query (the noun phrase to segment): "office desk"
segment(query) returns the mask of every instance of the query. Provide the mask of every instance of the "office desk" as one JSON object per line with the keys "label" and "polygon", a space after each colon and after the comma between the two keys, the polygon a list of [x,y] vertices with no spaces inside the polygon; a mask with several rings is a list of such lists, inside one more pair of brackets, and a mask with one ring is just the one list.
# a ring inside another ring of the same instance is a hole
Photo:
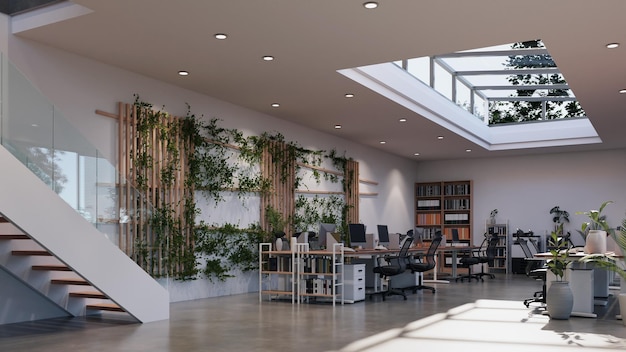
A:
{"label": "office desk", "polygon": [[[378,261],[387,256],[394,256],[398,254],[400,250],[398,249],[379,250],[369,249],[360,249],[353,252],[349,251],[344,252],[344,255],[350,263],[357,264],[365,264],[366,268],[365,273],[365,286],[371,290],[368,294],[379,292],[382,290],[382,284],[379,276],[373,272],[373,268],[378,265]],[[417,284],[418,276],[417,278],[418,273],[413,274],[409,271],[404,273],[390,278],[390,282],[396,281],[397,282],[404,282],[403,286],[409,286]],[[428,248],[426,247],[411,247],[409,250],[409,255],[419,255],[426,252]]]}
{"label": "office desk", "polygon": [[[373,287],[375,293],[381,288],[380,281],[373,272],[373,268],[378,260],[387,255],[393,256],[398,254],[399,250],[385,250],[361,249],[353,252],[344,252],[344,256],[350,259],[352,263],[362,263],[366,264],[366,287]],[[457,278],[457,265],[458,253],[480,248],[476,246],[442,246],[437,249],[437,258],[442,257],[444,253],[451,253],[452,262],[451,265],[451,279]],[[428,250],[429,246],[414,246],[409,249],[409,255],[416,256],[424,255]],[[449,280],[442,280],[438,279],[438,268],[442,260],[437,259],[437,265],[434,270],[434,276],[433,280],[424,280],[424,282],[449,283]],[[417,284],[418,277],[414,276],[422,274],[411,274],[414,278],[412,284]],[[407,278],[396,277],[396,281],[401,280],[407,280]]]}
{"label": "office desk", "polygon": [[[478,246],[442,246],[437,249],[439,256],[443,256],[446,253],[451,253],[451,261],[452,259],[451,268],[451,279],[457,279],[458,257],[458,253],[467,252],[481,248]],[[435,271],[435,276],[434,281],[438,282],[442,282],[442,280],[437,280],[437,271]],[[445,264],[445,255],[444,257],[444,266]]]}

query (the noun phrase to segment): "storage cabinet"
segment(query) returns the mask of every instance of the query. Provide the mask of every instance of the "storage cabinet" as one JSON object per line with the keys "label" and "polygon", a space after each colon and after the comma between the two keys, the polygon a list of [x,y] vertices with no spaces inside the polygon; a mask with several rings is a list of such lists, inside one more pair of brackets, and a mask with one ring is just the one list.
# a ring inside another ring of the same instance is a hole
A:
{"label": "storage cabinet", "polygon": [[366,264],[347,264],[343,266],[344,270],[344,286],[343,284],[344,293],[343,298],[345,303],[352,303],[364,300],[365,298],[365,276]]}
{"label": "storage cabinet", "polygon": [[486,226],[486,235],[496,235],[499,239],[493,264],[489,266],[491,272],[509,273],[512,269],[511,258],[511,248],[510,237],[508,227],[508,221],[493,224],[487,221]]}

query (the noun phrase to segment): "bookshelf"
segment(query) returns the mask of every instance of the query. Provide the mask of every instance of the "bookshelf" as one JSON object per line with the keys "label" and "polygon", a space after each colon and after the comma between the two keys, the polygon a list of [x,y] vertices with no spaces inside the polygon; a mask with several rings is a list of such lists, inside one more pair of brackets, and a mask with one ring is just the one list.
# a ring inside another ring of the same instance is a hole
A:
{"label": "bookshelf", "polygon": [[472,212],[472,180],[465,181],[444,181],[415,183],[415,227],[423,229],[424,234],[423,238],[427,241],[431,239],[436,231],[442,231],[448,243],[452,241],[453,228],[458,233],[460,242],[467,243],[471,243]]}
{"label": "bookshelf", "polygon": [[508,273],[512,271],[511,256],[511,249],[509,232],[508,227],[508,221],[495,223],[495,224],[487,220],[486,225],[486,234],[490,235],[494,234],[498,236],[499,240],[496,249],[496,253],[493,265],[490,268],[490,272],[501,273]]}
{"label": "bookshelf", "polygon": [[342,244],[335,244],[331,250],[325,251],[310,251],[307,244],[295,244],[291,251],[276,251],[271,249],[272,245],[268,243],[261,243],[259,247],[259,300],[263,301],[263,296],[267,296],[270,300],[289,299],[293,303],[320,301],[332,302],[333,307],[337,301],[343,304],[343,270],[344,256]]}

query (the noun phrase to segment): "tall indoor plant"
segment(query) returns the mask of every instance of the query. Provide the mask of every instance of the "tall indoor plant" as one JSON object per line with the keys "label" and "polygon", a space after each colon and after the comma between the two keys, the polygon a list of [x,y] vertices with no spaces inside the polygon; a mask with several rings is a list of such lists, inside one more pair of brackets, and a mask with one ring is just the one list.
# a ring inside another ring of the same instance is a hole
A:
{"label": "tall indoor plant", "polygon": [[546,294],[546,308],[551,319],[569,319],[573,308],[573,295],[568,281],[563,280],[566,268],[571,261],[568,257],[568,252],[567,243],[560,235],[563,230],[562,222],[551,234],[549,241],[551,255],[547,263],[548,270],[557,278],[551,282]]}
{"label": "tall indoor plant", "polygon": [[607,205],[613,203],[613,201],[604,201],[598,210],[593,210],[582,212],[577,212],[576,214],[588,215],[589,221],[587,222],[583,222],[581,228],[581,233],[585,238],[585,253],[593,254],[606,252],[607,246],[606,240],[608,235],[613,233],[606,219],[606,216],[601,213]]}
{"label": "tall indoor plant", "polygon": [[617,256],[605,253],[589,254],[579,260],[586,263],[592,263],[597,267],[605,269],[613,272],[620,276],[621,286],[621,291],[618,295],[618,300],[623,324],[626,325],[626,258],[623,257],[626,253],[626,218],[622,220],[622,222],[619,231],[611,233],[621,253],[615,253]]}

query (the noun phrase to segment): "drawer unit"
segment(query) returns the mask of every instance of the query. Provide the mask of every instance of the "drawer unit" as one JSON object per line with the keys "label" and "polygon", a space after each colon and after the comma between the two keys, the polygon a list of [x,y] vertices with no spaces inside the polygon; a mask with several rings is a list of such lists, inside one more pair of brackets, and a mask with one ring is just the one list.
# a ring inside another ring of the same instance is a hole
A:
{"label": "drawer unit", "polygon": [[353,303],[357,301],[361,301],[365,299],[365,271],[366,269],[365,264],[347,264],[343,266],[344,271],[343,298],[345,303]]}

